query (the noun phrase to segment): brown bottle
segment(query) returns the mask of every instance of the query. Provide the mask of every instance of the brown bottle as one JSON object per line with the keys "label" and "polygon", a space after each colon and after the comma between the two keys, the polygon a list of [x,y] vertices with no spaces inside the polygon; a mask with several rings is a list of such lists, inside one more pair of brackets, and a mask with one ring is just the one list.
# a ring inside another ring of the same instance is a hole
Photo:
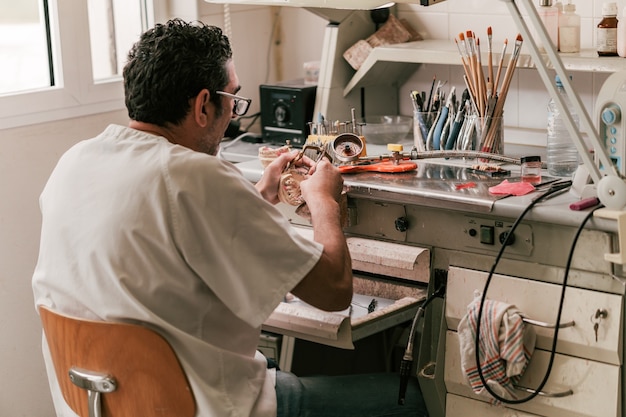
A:
{"label": "brown bottle", "polygon": [[617,56],[617,27],[618,23],[617,14],[617,4],[613,2],[603,4],[602,12],[603,18],[597,26],[596,32],[597,44],[597,52],[599,56]]}

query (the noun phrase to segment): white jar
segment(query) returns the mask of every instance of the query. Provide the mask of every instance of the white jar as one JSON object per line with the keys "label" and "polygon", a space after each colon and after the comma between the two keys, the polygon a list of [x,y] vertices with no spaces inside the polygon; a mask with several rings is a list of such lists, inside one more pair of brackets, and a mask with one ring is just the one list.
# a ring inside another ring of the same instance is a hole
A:
{"label": "white jar", "polygon": [[[558,25],[559,13],[558,8],[553,5],[552,0],[540,0],[537,8],[537,12],[544,26],[551,41],[555,48],[558,48]],[[545,52],[545,47],[540,39],[535,36],[538,48],[540,52]]]}
{"label": "white jar", "polygon": [[565,5],[564,6],[564,10],[559,20],[559,51],[566,53],[575,53],[580,52],[581,23],[581,19],[580,15],[576,14],[576,6],[570,3]]}

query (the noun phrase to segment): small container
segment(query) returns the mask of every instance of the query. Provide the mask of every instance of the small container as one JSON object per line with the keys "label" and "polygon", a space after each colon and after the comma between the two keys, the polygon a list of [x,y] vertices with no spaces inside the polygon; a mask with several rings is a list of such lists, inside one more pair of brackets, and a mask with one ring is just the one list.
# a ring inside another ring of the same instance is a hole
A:
{"label": "small container", "polygon": [[[558,41],[559,9],[553,5],[553,0],[540,0],[537,8],[537,12],[554,47],[558,49]],[[546,52],[545,46],[537,36],[533,36],[535,38],[540,52]]]}
{"label": "small container", "polygon": [[613,2],[603,3],[602,12],[603,18],[597,26],[596,30],[597,52],[599,56],[617,56],[617,33],[618,21],[617,17],[618,11],[617,3]]}
{"label": "small container", "polygon": [[559,51],[566,53],[576,53],[580,52],[581,23],[581,19],[580,15],[576,14],[576,6],[570,2],[564,6],[564,11],[559,20]]}
{"label": "small container", "polygon": [[534,184],[539,184],[541,181],[541,168],[542,170],[541,157],[539,156],[527,156],[520,159],[521,165],[521,181],[524,182]]}

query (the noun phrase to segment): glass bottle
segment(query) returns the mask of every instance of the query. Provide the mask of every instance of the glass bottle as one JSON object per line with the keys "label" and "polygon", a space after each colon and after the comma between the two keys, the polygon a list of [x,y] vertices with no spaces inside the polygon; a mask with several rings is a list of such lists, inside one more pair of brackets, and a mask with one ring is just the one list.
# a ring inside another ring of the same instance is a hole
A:
{"label": "glass bottle", "polygon": [[617,28],[618,24],[617,13],[617,5],[615,2],[603,3],[602,14],[603,18],[597,26],[596,30],[597,48],[597,52],[599,56],[617,56]]}

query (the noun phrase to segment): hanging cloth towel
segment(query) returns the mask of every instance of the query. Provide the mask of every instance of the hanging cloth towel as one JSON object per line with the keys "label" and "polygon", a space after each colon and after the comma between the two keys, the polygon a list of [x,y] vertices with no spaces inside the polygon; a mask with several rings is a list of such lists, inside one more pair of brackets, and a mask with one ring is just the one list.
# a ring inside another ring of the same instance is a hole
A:
{"label": "hanging cloth towel", "polygon": [[[523,315],[514,305],[494,300],[485,299],[481,318],[479,348],[480,352],[480,364],[482,373],[493,392],[506,399],[516,399],[516,391],[514,387],[523,374],[534,350],[536,337],[533,327],[523,322]],[[457,329],[460,343],[461,365],[471,387],[475,393],[489,396],[493,403],[498,403],[484,388],[477,370],[475,354],[475,340],[478,316],[481,300],[480,294],[475,293],[475,299],[468,305],[467,313],[461,320]]]}

